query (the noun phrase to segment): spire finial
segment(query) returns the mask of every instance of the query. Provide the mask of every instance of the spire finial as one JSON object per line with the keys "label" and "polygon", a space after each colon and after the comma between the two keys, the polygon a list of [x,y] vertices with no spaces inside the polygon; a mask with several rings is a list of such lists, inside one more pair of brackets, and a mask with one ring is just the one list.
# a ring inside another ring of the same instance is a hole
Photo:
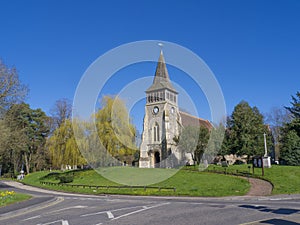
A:
{"label": "spire finial", "polygon": [[159,42],[158,45],[160,47],[160,51],[162,54],[163,45],[164,47],[163,43]]}

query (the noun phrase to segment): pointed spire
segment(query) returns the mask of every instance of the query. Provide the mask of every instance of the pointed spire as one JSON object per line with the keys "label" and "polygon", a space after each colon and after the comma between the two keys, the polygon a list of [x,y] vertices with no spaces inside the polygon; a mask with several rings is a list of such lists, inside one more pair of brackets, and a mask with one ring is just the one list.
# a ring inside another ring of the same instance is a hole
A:
{"label": "pointed spire", "polygon": [[160,82],[162,77],[164,80],[164,81],[168,82],[170,81],[168,72],[166,66],[165,60],[163,55],[163,51],[161,49],[159,59],[157,65],[155,74],[154,83],[158,81]]}
{"label": "pointed spire", "polygon": [[153,83],[147,90],[146,92],[154,91],[155,90],[168,89],[176,93],[178,93],[177,92],[173,86],[172,86],[167,69],[165,61],[163,54],[163,52],[161,49],[156,69],[154,78]]}

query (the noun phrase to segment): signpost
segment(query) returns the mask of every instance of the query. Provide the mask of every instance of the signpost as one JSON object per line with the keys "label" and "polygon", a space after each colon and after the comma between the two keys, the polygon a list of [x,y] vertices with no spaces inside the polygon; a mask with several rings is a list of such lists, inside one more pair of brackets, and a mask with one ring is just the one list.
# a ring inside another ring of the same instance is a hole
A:
{"label": "signpost", "polygon": [[254,175],[254,170],[255,166],[257,168],[262,168],[262,176],[264,176],[264,161],[262,156],[255,156],[253,159],[253,173]]}

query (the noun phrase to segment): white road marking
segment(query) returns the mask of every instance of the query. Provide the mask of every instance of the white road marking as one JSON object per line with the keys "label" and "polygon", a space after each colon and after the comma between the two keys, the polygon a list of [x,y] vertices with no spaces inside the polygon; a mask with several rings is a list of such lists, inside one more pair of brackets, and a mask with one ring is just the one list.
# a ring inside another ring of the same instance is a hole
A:
{"label": "white road marking", "polygon": [[30,220],[42,217],[39,215],[37,216],[30,217],[28,218],[21,221],[24,221]]}
{"label": "white road marking", "polygon": [[48,207],[53,206],[65,200],[64,199],[63,197],[58,197],[54,200],[56,201],[52,201],[44,205],[26,209],[25,207],[25,211],[21,210],[18,210],[14,212],[10,212],[5,214],[2,214],[2,218],[1,216],[0,221],[3,220],[5,220],[22,215],[39,210],[44,209]]}
{"label": "white road marking", "polygon": [[[112,210],[108,211],[101,211],[99,212],[86,214],[80,215],[80,217],[84,217],[93,216],[101,214],[107,214],[108,218],[113,220],[116,219],[133,214],[147,210],[153,208],[168,204],[169,204],[168,201],[167,203],[163,203],[155,205],[149,206],[140,206],[126,207]],[[111,213],[114,212],[125,210],[131,209],[135,209],[137,208],[141,208],[141,209],[125,214],[122,215],[118,217],[113,217],[115,216]]]}
{"label": "white road marking", "polygon": [[191,203],[187,202],[179,202],[181,203],[195,205],[203,205],[205,203],[193,202],[189,202]]}
{"label": "white road marking", "polygon": [[166,202],[168,203],[163,203],[147,207],[148,208],[143,208],[139,210],[134,211],[129,213],[124,214],[114,218],[111,220],[114,220],[124,217],[137,213],[150,209],[158,207],[169,204],[171,203]]}
{"label": "white road marking", "polygon": [[268,200],[273,201],[287,200],[291,200],[294,198],[288,197],[284,198],[271,198]]}
{"label": "white road marking", "polygon": [[111,211],[107,211],[107,215],[109,219],[113,219],[114,217],[114,216]]}
{"label": "white road marking", "polygon": [[66,220],[57,220],[55,221],[54,221],[42,224],[36,224],[39,225],[47,225],[54,224],[60,222],[63,224],[61,225],[69,225],[68,221]]}
{"label": "white road marking", "polygon": [[[110,210],[110,212],[114,212],[124,210],[138,208],[144,207],[142,206],[134,206],[132,207],[126,207],[113,210]],[[84,217],[96,215],[101,214],[107,213],[109,211],[101,211],[99,212],[93,213],[81,215],[80,217]]]}
{"label": "white road marking", "polygon": [[49,214],[57,212],[60,212],[65,210],[74,209],[81,209],[89,207],[87,206],[77,205],[79,206],[74,206],[63,208],[46,213]]}

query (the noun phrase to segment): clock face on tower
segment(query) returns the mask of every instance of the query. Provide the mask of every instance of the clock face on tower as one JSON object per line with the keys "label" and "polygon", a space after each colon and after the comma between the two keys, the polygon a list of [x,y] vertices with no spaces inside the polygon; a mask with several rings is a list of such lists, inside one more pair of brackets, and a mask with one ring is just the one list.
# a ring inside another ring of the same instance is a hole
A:
{"label": "clock face on tower", "polygon": [[159,109],[156,105],[153,109],[153,113],[156,114],[159,112]]}

